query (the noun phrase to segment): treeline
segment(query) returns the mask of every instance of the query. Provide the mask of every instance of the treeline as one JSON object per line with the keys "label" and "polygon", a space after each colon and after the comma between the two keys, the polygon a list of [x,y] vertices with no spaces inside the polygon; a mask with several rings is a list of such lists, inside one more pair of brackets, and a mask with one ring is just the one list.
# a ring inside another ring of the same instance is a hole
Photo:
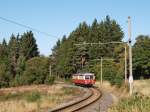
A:
{"label": "treeline", "polygon": [[45,78],[48,77],[48,72],[49,60],[48,58],[39,56],[39,53],[35,38],[34,37],[33,33],[30,31],[28,32],[27,32],[22,35],[16,35],[12,34],[8,43],[5,40],[5,38],[0,45],[0,87],[5,87],[22,85],[27,84],[34,84],[47,83],[48,81],[49,80]]}
{"label": "treeline", "polygon": [[[104,79],[109,80],[114,84],[114,83],[118,83],[118,81],[122,81],[124,76],[123,74],[124,66],[124,57],[124,46],[120,44],[102,44],[96,45],[98,44],[91,44],[90,46],[90,43],[105,43],[114,41],[118,42],[122,42],[122,41],[124,34],[119,24],[108,16],[105,16],[107,17],[103,20],[99,22],[95,19],[92,24],[93,25],[89,25],[85,22],[80,23],[78,27],[73,31],[72,31],[68,37],[64,36],[61,40],[58,40],[52,51],[51,59],[52,59],[51,63],[53,66],[53,74],[57,75],[58,76],[67,78],[71,77],[71,74],[79,72],[93,72],[97,75],[96,76],[98,80],[100,76],[100,61],[101,57],[104,59],[103,64],[103,69]],[[115,60],[105,60],[106,58],[113,59]],[[89,45],[85,45],[84,43],[89,43]]]}
{"label": "treeline", "polygon": [[137,80],[138,79],[150,78],[150,36],[144,35],[139,35],[136,39],[136,41],[133,47],[133,70],[134,76]]}
{"label": "treeline", "polygon": [[[71,74],[81,72],[92,72],[96,74],[97,79],[100,79],[100,66],[101,68],[100,60],[102,57],[103,61],[103,79],[105,80],[109,80],[112,84],[116,84],[120,86],[124,80],[124,70],[125,66],[124,65],[125,49],[125,45],[123,44],[99,44],[101,45],[95,44],[89,44],[92,43],[105,43],[114,41],[118,42],[122,42],[122,40],[124,36],[124,34],[119,24],[108,16],[105,16],[107,17],[103,20],[99,22],[95,19],[92,24],[93,25],[89,25],[85,22],[80,23],[78,27],[67,36],[63,36],[61,40],[58,40],[56,44],[53,49],[53,51],[51,57],[51,62],[53,69],[53,74],[58,76],[68,78],[66,77],[71,77]],[[146,78],[150,77],[150,40],[149,36],[138,36],[136,42],[133,47],[133,68],[134,78],[138,79],[142,77]],[[128,45],[126,45],[127,49],[127,66],[129,66],[128,51]],[[127,70],[127,76],[129,76],[129,70]],[[84,44],[85,43],[89,43],[88,45]],[[111,60],[105,60],[107,59],[113,59]]]}
{"label": "treeline", "polygon": [[[52,50],[52,54],[48,57],[40,56],[34,35],[31,31],[25,33],[21,35],[14,35],[12,34],[8,43],[4,40],[0,44],[0,87],[5,87],[22,85],[29,84],[41,84],[46,83],[50,84],[54,82],[54,77],[66,78],[70,78],[73,73],[84,72],[92,72],[96,74],[96,79],[100,79],[101,67],[100,59],[102,58],[103,62],[103,79],[109,81],[113,84],[120,86],[124,80],[124,68],[125,68],[124,64],[125,60],[124,61],[125,53],[125,45],[127,48],[127,66],[129,66],[128,51],[128,45],[122,44],[99,44],[97,43],[120,42],[124,42],[122,41],[124,34],[119,24],[108,16],[104,20],[100,21],[94,20],[90,26],[85,22],[80,23],[78,27],[67,36],[64,35],[61,40],[58,40]],[[136,38],[136,41],[132,48],[133,52],[133,70],[134,78],[138,79],[143,78],[150,78],[150,36],[141,35]],[[127,71],[127,75],[129,75],[128,70]],[[51,70],[48,69],[51,68]]]}

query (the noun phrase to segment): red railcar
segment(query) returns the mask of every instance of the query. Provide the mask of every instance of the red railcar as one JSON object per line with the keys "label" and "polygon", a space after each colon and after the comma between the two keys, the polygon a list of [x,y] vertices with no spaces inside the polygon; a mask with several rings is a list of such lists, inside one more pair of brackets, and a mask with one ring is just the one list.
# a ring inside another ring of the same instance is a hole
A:
{"label": "red railcar", "polygon": [[72,82],[76,84],[76,85],[80,85],[93,86],[91,85],[95,84],[95,75],[92,73],[76,73],[78,74],[73,74],[72,77]]}

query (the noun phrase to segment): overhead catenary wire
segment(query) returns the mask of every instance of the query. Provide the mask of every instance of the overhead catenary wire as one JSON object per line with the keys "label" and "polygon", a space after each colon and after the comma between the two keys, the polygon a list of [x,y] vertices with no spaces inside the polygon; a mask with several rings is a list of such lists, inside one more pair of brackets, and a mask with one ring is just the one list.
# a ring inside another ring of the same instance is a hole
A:
{"label": "overhead catenary wire", "polygon": [[112,41],[112,42],[100,43],[102,42],[94,43],[89,43],[85,42],[77,44],[73,44],[77,46],[86,45],[99,45],[112,44],[126,44],[128,42],[124,42]]}
{"label": "overhead catenary wire", "polygon": [[44,32],[42,31],[32,27],[25,25],[15,21],[5,18],[0,16],[0,19],[7,22],[17,25],[22,27],[27,28],[31,30],[35,31],[44,35],[55,38],[59,38],[57,36],[49,34],[50,33]]}
{"label": "overhead catenary wire", "polygon": [[[127,65],[126,67],[127,62],[126,61],[127,61],[126,56],[126,46],[127,42],[124,42],[120,41],[122,42],[118,41],[110,41],[112,42],[108,42],[102,43],[101,42],[95,43],[87,43],[85,42],[77,44],[73,44],[76,46],[90,45],[101,45],[114,44],[124,44],[125,45],[125,84],[127,81]],[[102,83],[102,61],[105,60],[112,60],[112,61],[115,59],[102,59],[102,56],[101,59],[95,59],[97,60],[101,60],[101,85]]]}

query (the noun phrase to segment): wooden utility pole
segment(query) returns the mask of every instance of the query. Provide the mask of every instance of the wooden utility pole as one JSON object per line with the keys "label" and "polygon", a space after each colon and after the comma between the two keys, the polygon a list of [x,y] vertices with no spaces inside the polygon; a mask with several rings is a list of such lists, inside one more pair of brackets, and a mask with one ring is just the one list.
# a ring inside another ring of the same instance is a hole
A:
{"label": "wooden utility pole", "polygon": [[131,37],[131,18],[129,15],[128,20],[128,29],[129,43],[129,83],[130,95],[132,95],[133,89],[133,80],[132,67],[132,50]]}
{"label": "wooden utility pole", "polygon": [[103,76],[102,77],[103,73],[102,75],[103,70],[102,72],[103,66],[102,68],[103,62],[102,56],[101,58],[101,84],[102,86],[102,82],[103,78],[102,80]]}
{"label": "wooden utility pole", "polygon": [[[83,42],[85,43],[75,44],[77,46],[90,45],[90,46],[95,45],[101,45],[114,44],[125,44],[127,43],[125,42],[111,41],[113,42],[100,43],[102,42],[94,43],[87,43]],[[127,56],[126,49],[126,44],[125,46],[125,71],[124,69],[125,73],[125,80],[127,83],[127,63],[126,54]],[[102,71],[103,67],[102,63],[103,65],[103,60],[113,60],[111,59],[102,59],[102,56],[101,59],[98,60],[101,60],[101,77],[100,75],[101,81],[100,80],[101,85],[103,81],[102,82],[103,78],[103,71],[102,73],[103,69]]]}
{"label": "wooden utility pole", "polygon": [[124,53],[125,57],[124,59],[126,60],[124,60],[125,64],[124,67],[125,79],[125,85],[127,82],[127,63],[126,52],[127,48],[126,50],[126,44],[125,47],[125,55]]}
{"label": "wooden utility pole", "polygon": [[51,63],[49,66],[49,75],[51,76],[52,75],[51,72],[52,72],[51,67]]}

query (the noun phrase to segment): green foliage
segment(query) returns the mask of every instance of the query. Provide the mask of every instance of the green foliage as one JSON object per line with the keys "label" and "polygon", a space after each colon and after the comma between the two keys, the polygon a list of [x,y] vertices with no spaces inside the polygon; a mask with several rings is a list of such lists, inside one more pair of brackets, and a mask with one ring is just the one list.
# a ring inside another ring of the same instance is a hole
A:
{"label": "green foliage", "polygon": [[26,68],[25,67],[25,62],[33,57],[38,56],[39,54],[35,38],[34,37],[32,32],[30,31],[29,31],[20,36],[19,33],[16,37],[14,34],[12,34],[8,43],[3,38],[2,45],[0,42],[0,87],[16,86],[21,85],[23,84],[24,80],[25,80],[23,76],[23,72],[24,72]]}
{"label": "green foliage", "polygon": [[12,34],[10,40],[8,44],[8,60],[9,64],[8,67],[9,71],[13,78],[15,77],[16,73],[16,66],[18,55],[18,51],[19,47],[18,44],[18,40],[15,36],[15,35]]}
{"label": "green foliage", "polygon": [[119,73],[118,71],[117,75],[116,73],[114,78],[113,76],[114,79],[111,83],[118,86],[119,87],[121,87],[122,84],[124,79],[123,74],[124,73]]}
{"label": "green foliage", "polygon": [[70,88],[72,87],[68,88],[65,87],[61,89],[64,91],[64,94],[69,95],[73,93],[74,93],[74,88]]}
{"label": "green foliage", "polygon": [[54,76],[50,76],[48,75],[45,80],[44,82],[45,84],[49,84],[50,85],[54,83],[55,79],[55,77]]}
{"label": "green foliage", "polygon": [[25,69],[25,57],[23,56],[19,56],[19,57],[16,64],[16,74],[14,79],[10,82],[10,86],[16,86],[23,85],[24,84],[24,80],[22,76]]}
{"label": "green foliage", "polygon": [[0,95],[0,101],[16,100],[23,99],[24,99],[29,102],[35,102],[40,100],[41,98],[41,93],[37,91],[29,91],[31,92],[26,92],[22,93],[20,92],[10,93],[2,95]]}
{"label": "green foliage", "polygon": [[123,73],[117,70],[117,65],[116,67],[115,63],[112,64],[110,63],[104,66],[105,68],[103,70],[103,76],[104,80],[106,80],[111,81],[109,82],[113,85],[117,85],[119,88],[122,84],[123,80],[124,76],[123,78]]}
{"label": "green foliage", "polygon": [[0,95],[0,101],[5,101],[10,100],[19,99],[21,97],[21,93],[7,93],[9,94]]}
{"label": "green foliage", "polygon": [[17,74],[16,74],[15,78],[9,82],[9,85],[14,87],[24,85],[25,84],[25,80],[23,76],[22,77],[22,73],[21,75]]}
{"label": "green foliage", "polygon": [[41,95],[40,92],[36,91],[32,91],[32,92],[27,93],[29,94],[25,94],[25,99],[29,102],[35,102],[40,100],[41,99]]}
{"label": "green foliage", "polygon": [[25,62],[26,60],[24,56],[19,56],[17,61],[16,68],[16,74],[17,74],[21,75],[25,69]]}
{"label": "green foliage", "polygon": [[133,63],[134,77],[137,78],[143,77],[146,78],[150,78],[150,37],[148,36],[141,35],[137,37],[136,42],[133,47]]}
{"label": "green foliage", "polygon": [[7,66],[6,65],[1,63],[0,66],[0,88],[3,87],[8,87],[9,85],[9,78],[7,74]]}
{"label": "green foliage", "polygon": [[[12,34],[8,43],[4,39],[0,45],[0,87],[16,86],[26,84],[41,84],[45,83],[48,84],[52,84],[55,80],[54,76],[63,77],[67,79],[70,78],[73,73],[82,72],[92,72],[96,74],[96,78],[100,80],[100,68],[101,66],[98,60],[95,64],[92,60],[103,58],[112,58],[116,60],[112,62],[104,62],[103,72],[103,76],[105,80],[110,80],[111,84],[115,84],[119,86],[121,85],[123,80],[124,62],[124,47],[121,45],[115,44],[87,45],[83,43],[105,43],[114,41],[121,42],[124,34],[119,24],[108,16],[99,23],[95,18],[92,25],[88,25],[85,21],[79,24],[79,26],[67,36],[64,35],[61,40],[57,40],[56,44],[52,50],[52,54],[49,58],[41,57],[39,55],[37,44],[32,31],[25,32],[24,34],[15,36],[16,35]],[[141,35],[136,40],[136,42],[133,47],[133,63],[134,77],[139,78],[141,77],[146,78],[150,78],[150,60],[149,62],[150,54],[150,37]],[[49,64],[51,64],[51,72],[52,76],[49,76]],[[79,46],[75,44],[80,44]]]}
{"label": "green foliage", "polygon": [[[111,57],[111,58],[115,57],[114,52],[117,45],[112,45],[114,44],[108,45],[96,45],[90,46],[88,45],[84,45],[85,41],[87,43],[93,43],[102,42],[100,43],[115,41],[121,41],[123,37],[123,33],[120,27],[115,20],[111,20],[109,16],[107,16],[104,20],[99,23],[98,23],[96,19],[93,22],[91,26],[89,25],[85,22],[80,23],[78,27],[72,32],[70,34],[66,39],[66,37],[61,40],[58,40],[57,44],[54,46],[52,55],[54,62],[52,65],[54,69],[53,74],[59,75],[61,77],[66,77],[64,78],[70,77],[73,73],[80,72],[93,72],[95,73],[97,78],[99,78],[100,70],[100,63],[98,64],[92,64],[91,61],[92,60],[102,57]],[[111,78],[117,74],[111,71],[110,70],[107,74],[108,79],[111,80],[115,78]],[[116,78],[121,78],[117,80],[116,79],[115,84],[117,81],[120,85],[121,82],[118,82],[122,79],[122,74],[116,73],[121,76],[116,76]],[[81,46],[78,46],[74,44],[81,44]],[[116,69],[120,68],[118,67],[119,68],[114,68]]]}
{"label": "green foliage", "polygon": [[21,34],[21,38],[19,40],[19,44],[20,42],[19,47],[19,52],[20,56],[23,56],[27,59],[29,59],[36,56],[39,56],[39,54],[37,46],[36,41],[32,32],[33,31],[28,31],[30,32],[24,33],[22,36]]}
{"label": "green foliage", "polygon": [[46,79],[47,76],[49,71],[48,70],[49,65],[48,58],[42,57],[35,57],[33,58],[32,58],[26,62],[26,68],[23,74],[24,80],[25,80],[25,84],[43,84],[45,79]]}

